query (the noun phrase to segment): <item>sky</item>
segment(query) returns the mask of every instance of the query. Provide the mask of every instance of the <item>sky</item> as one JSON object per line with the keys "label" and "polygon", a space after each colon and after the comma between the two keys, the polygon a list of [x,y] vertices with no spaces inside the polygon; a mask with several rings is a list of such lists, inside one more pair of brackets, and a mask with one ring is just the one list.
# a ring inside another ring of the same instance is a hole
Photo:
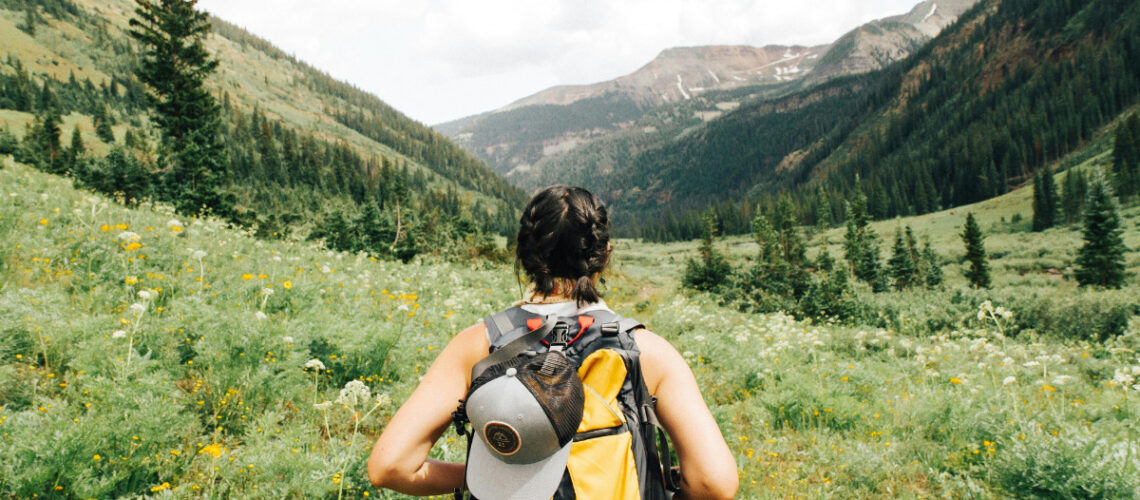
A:
{"label": "sky", "polygon": [[362,0],[199,0],[198,7],[267,39],[295,57],[375,95],[412,118],[429,125],[489,111],[555,85],[596,83],[631,73],[668,47],[709,45],[827,44],[863,22],[909,11],[918,0]]}

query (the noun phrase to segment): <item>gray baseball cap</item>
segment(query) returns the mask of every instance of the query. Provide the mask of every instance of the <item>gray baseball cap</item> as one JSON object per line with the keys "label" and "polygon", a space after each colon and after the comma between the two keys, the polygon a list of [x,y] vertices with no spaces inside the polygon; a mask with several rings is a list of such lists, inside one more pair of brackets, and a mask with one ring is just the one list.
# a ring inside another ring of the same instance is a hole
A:
{"label": "gray baseball cap", "polygon": [[512,500],[549,499],[556,491],[563,476],[575,433],[582,417],[584,400],[582,385],[575,368],[561,352],[549,352],[530,358],[524,356],[489,369],[473,383],[466,399],[466,411],[476,437],[472,443],[466,467],[467,487],[475,497],[487,500]]}

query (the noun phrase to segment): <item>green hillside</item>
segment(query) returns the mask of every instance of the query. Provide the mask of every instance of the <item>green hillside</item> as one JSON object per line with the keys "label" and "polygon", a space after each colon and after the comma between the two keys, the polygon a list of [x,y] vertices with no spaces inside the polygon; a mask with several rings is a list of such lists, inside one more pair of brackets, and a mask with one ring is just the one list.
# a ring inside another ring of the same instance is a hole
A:
{"label": "green hillside", "polygon": [[[0,362],[0,497],[111,498],[130,496],[281,498],[401,496],[369,488],[363,467],[372,441],[453,333],[513,301],[520,290],[509,267],[429,259],[410,264],[387,262],[292,242],[257,240],[214,219],[180,220],[161,207],[126,209],[104,197],[76,190],[63,178],[5,160],[0,174]],[[742,313],[707,294],[681,294],[677,287],[684,261],[695,253],[692,244],[657,245],[618,240],[606,298],[616,308],[640,319],[683,351],[736,457],[743,484],[738,498],[837,497],[1129,497],[1138,491],[1136,464],[1120,458],[1140,451],[1134,436],[1136,402],[1119,384],[1136,367],[1140,335],[1135,318],[1107,343],[1075,339],[1060,332],[1104,325],[1104,313],[1135,306],[1136,287],[1111,292],[1083,291],[1048,269],[1068,263],[1077,240],[1071,227],[1030,234],[1009,220],[1028,208],[1024,189],[973,207],[988,232],[998,286],[991,292],[962,288],[954,236],[963,213],[948,211],[900,221],[932,239],[946,258],[947,287],[937,291],[867,295],[884,314],[872,324],[799,321],[785,314]],[[463,456],[463,443],[448,432],[431,456],[455,461]],[[1140,211],[1126,214],[1128,245],[1140,245]],[[732,239],[728,251],[736,263],[755,253],[754,244]],[[340,395],[351,380],[367,385],[369,396],[353,401]],[[996,320],[976,318],[987,298],[999,307]],[[1064,315],[1065,320],[1043,330],[1022,325]],[[898,223],[886,220],[875,229],[888,235]],[[1140,268],[1134,251],[1128,266]]]}
{"label": "green hillside", "polygon": [[[802,221],[813,224],[823,216],[831,223],[842,219],[843,199],[850,199],[859,176],[876,218],[923,213],[988,199],[1027,181],[1035,171],[1084,145],[1135,101],[1140,92],[1140,45],[1140,4],[1107,0],[1032,2],[989,0],[975,6],[938,37],[905,60],[869,74],[832,81],[791,95],[743,105],[737,110],[679,137],[636,148],[627,166],[586,184],[607,193],[612,202],[633,215],[621,225],[632,234],[661,239],[695,237],[699,228],[684,212],[732,202],[739,216],[725,218],[732,232],[746,231],[748,205],[774,206],[776,192],[793,194]],[[820,187],[829,200],[830,214],[819,215]]]}
{"label": "green hillside", "polygon": [[[508,234],[525,194],[498,177],[484,164],[437,133],[394,110],[379,99],[291,57],[265,41],[223,21],[212,18],[213,32],[204,45],[221,64],[207,83],[221,105],[229,191],[239,202],[235,220],[269,237],[290,233],[313,234],[312,228],[336,226],[338,221],[370,217],[369,205],[379,219],[398,219],[423,233],[464,235],[472,232]],[[60,0],[22,1],[0,1],[0,38],[5,41],[0,59],[0,134],[21,139],[47,107],[54,106],[65,118],[61,136],[65,148],[73,130],[77,130],[84,146],[76,166],[67,167],[68,174],[97,188],[102,183],[118,184],[127,198],[162,194],[155,183],[146,181],[164,170],[155,151],[159,138],[148,113],[147,90],[135,75],[141,47],[125,33],[135,5],[131,0],[104,2]],[[117,166],[102,158],[114,147],[123,148],[125,168],[142,173],[139,189],[127,189],[134,184],[111,180]],[[325,237],[341,248],[379,249],[379,244],[362,244],[360,236],[343,232]],[[446,242],[429,238],[419,245],[425,249],[449,246]],[[22,153],[10,142],[0,141],[0,153]],[[110,125],[110,132],[99,134],[99,124]],[[45,86],[53,97],[45,99]]]}

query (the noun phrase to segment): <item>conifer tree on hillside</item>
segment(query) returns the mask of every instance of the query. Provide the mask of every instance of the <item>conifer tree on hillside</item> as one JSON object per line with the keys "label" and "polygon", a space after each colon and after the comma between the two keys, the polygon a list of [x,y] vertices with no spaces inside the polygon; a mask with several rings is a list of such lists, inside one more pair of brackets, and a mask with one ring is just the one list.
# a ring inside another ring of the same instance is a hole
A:
{"label": "conifer tree on hillside", "polygon": [[892,256],[888,262],[891,276],[894,281],[894,285],[897,290],[903,290],[911,287],[917,284],[918,280],[918,267],[912,257],[912,252],[905,239],[902,228],[896,230]]}
{"label": "conifer tree on hillside", "polygon": [[136,0],[135,17],[130,20],[130,35],[143,45],[142,60],[136,75],[151,89],[156,121],[162,130],[165,161],[169,166],[164,177],[166,195],[180,212],[192,214],[210,213],[232,218],[233,196],[223,192],[226,164],[225,151],[219,135],[221,131],[220,108],[205,86],[205,81],[218,65],[205,48],[202,41],[211,29],[206,13],[195,10],[196,0]]}
{"label": "conifer tree on hillside", "polygon": [[1134,113],[1118,127],[1115,138],[1113,152],[1113,169],[1116,191],[1122,200],[1130,200],[1140,194],[1140,118]]}
{"label": "conifer tree on hillside", "polygon": [[778,204],[773,222],[774,228],[778,235],[780,247],[783,259],[793,266],[802,266],[806,260],[804,243],[802,238],[799,234],[794,213],[794,208],[790,199],[785,197]]}
{"label": "conifer tree on hillside", "polygon": [[1084,208],[1085,201],[1087,194],[1088,184],[1084,174],[1081,171],[1074,168],[1067,171],[1065,175],[1065,179],[1062,188],[1061,209],[1063,220],[1067,223],[1073,223],[1079,221]]}
{"label": "conifer tree on hillside", "polygon": [[1051,168],[1046,167],[1038,171],[1034,178],[1033,218],[1032,227],[1033,231],[1041,231],[1057,224],[1059,204],[1056,186]]}
{"label": "conifer tree on hillside", "polygon": [[933,249],[929,240],[927,240],[921,253],[922,273],[925,284],[928,289],[932,289],[940,285],[943,281],[942,264],[941,259]]}
{"label": "conifer tree on hillside", "polygon": [[770,262],[779,256],[779,247],[778,236],[766,216],[758,211],[752,222],[752,235],[759,248],[758,256],[760,262]]}
{"label": "conifer tree on hillside", "polygon": [[27,1],[25,5],[25,15],[23,23],[22,23],[16,27],[30,36],[35,36],[36,32],[36,7],[31,1]]}
{"label": "conifer tree on hillside", "polygon": [[1083,232],[1084,244],[1079,251],[1076,263],[1075,277],[1082,286],[1092,285],[1109,288],[1121,288],[1125,280],[1125,260],[1124,255],[1126,248],[1123,241],[1119,208],[1108,184],[1102,177],[1096,177],[1090,184],[1086,211],[1084,215]]}
{"label": "conifer tree on hillside", "polygon": [[700,256],[699,260],[690,258],[687,263],[682,280],[684,287],[700,291],[707,291],[712,290],[720,286],[731,271],[731,267],[726,258],[716,249],[714,244],[717,232],[717,221],[715,216],[711,211],[705,218],[704,230],[698,251]]}
{"label": "conifer tree on hillside", "polygon": [[984,246],[984,236],[979,226],[971,211],[967,217],[964,230],[961,236],[965,245],[968,267],[963,274],[974,288],[989,288],[991,284],[990,270]]}
{"label": "conifer tree on hillside", "polygon": [[61,119],[55,97],[45,79],[42,87],[37,107],[35,118],[25,138],[25,147],[24,160],[28,161],[45,171],[51,173],[63,173],[66,168],[64,164],[64,152],[61,141]]}
{"label": "conifer tree on hillside", "polygon": [[878,236],[869,225],[870,219],[867,210],[867,198],[857,189],[854,202],[847,204],[847,229],[844,242],[844,255],[849,264],[852,274],[857,278],[871,284],[875,291],[882,291],[886,289],[886,281],[882,271]]}

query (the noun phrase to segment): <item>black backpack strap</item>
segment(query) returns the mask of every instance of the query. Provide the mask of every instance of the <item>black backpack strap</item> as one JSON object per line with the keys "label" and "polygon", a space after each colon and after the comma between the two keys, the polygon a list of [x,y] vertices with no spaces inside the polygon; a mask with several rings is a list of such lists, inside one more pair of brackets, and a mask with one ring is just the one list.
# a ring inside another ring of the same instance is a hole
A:
{"label": "black backpack strap", "polygon": [[661,470],[665,490],[671,494],[680,490],[680,469],[673,466],[669,440],[656,412],[657,398],[650,393],[644,379],[640,364],[640,353],[633,338],[633,330],[645,327],[635,320],[623,318],[619,323],[622,327],[619,339],[626,348],[626,354],[630,373],[636,373],[637,379],[634,383],[638,405],[637,411],[640,422],[640,433],[644,444],[647,449],[646,458],[649,463],[650,470]]}
{"label": "black backpack strap", "polygon": [[546,315],[542,327],[525,334],[511,341],[478,362],[473,366],[470,380],[473,381],[488,368],[513,358],[525,352],[530,346],[543,339],[553,330],[558,320],[558,315]]}
{"label": "black backpack strap", "polygon": [[487,330],[487,336],[489,343],[493,348],[500,338],[525,325],[525,319],[537,316],[526,311],[519,307],[514,307],[501,311],[483,320]]}

